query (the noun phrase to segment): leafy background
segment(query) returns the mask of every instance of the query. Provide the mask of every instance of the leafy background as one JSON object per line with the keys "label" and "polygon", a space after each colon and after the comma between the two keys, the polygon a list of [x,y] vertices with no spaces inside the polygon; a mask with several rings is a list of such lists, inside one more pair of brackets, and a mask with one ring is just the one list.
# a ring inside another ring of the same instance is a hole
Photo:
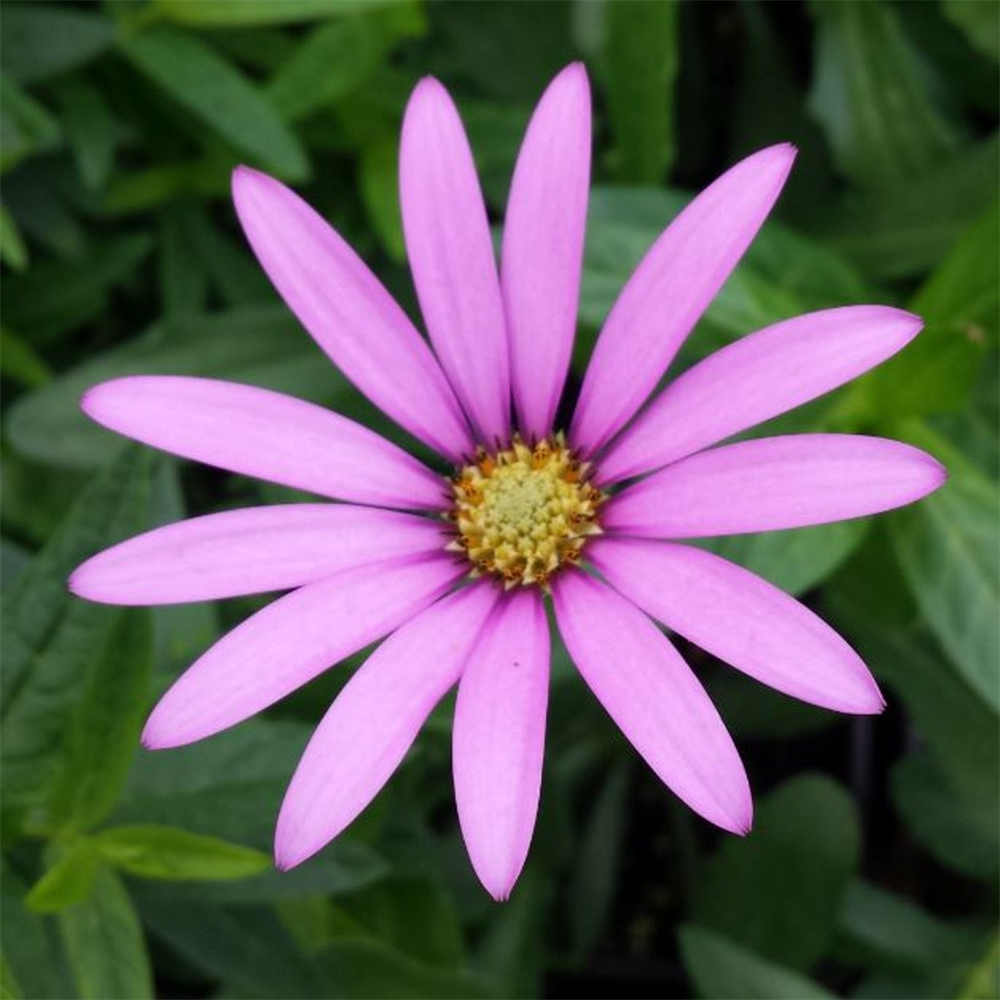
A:
{"label": "leafy background", "polygon": [[[119,2],[2,4],[3,507],[3,997],[454,997],[613,996],[979,998],[997,995],[998,751],[998,61],[1000,5],[966,0],[781,3],[563,2],[421,3],[416,0],[123,0]],[[791,702],[686,647],[741,746],[758,800],[758,823],[746,841],[719,836],[661,789],[557,654],[541,816],[529,864],[510,903],[499,907],[474,883],[450,803],[449,710],[436,713],[401,772],[350,832],[295,873],[276,875],[266,855],[281,794],[312,725],[351,670],[341,666],[265,715],[200,745],[160,755],[137,752],[137,733],[152,699],[207,643],[260,602],[124,611],[69,599],[63,581],[73,564],[116,539],[179,517],[288,496],[278,489],[134,450],[82,419],[76,403],[84,387],[115,374],[149,372],[216,375],[289,391],[385,426],[313,347],[261,275],[236,228],[227,190],[232,165],[248,161],[293,183],[336,224],[412,312],[395,190],[398,119],[414,81],[431,72],[452,87],[469,128],[491,210],[498,221],[525,118],[548,78],[571,59],[586,59],[596,93],[595,181],[586,255],[577,376],[613,298],[660,229],[696,190],[741,155],[772,141],[795,140],[802,154],[776,214],[691,338],[680,365],[772,321],[811,309],[865,301],[904,304],[928,319],[916,345],[868,377],[778,422],[785,429],[875,431],[911,440],[941,457],[952,473],[946,489],[914,508],[869,521],[723,541],[717,547],[815,606],[861,649],[890,696],[885,716],[853,720]]]}

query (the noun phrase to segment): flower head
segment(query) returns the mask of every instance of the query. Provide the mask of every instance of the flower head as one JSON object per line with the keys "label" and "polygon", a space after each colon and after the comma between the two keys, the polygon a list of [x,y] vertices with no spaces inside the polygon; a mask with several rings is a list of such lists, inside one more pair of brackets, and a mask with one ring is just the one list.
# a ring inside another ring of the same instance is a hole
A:
{"label": "flower head", "polygon": [[510,193],[499,274],[471,153],[457,111],[439,82],[421,81],[406,110],[400,154],[401,199],[407,248],[429,344],[349,246],[302,200],[270,176],[239,167],[232,182],[237,212],[254,253],[303,326],[351,381],[401,427],[442,456],[438,472],[354,421],[281,394],[210,379],[144,376],[114,380],[91,389],[82,405],[92,418],[115,431],[179,455],[342,501],[279,505],[198,517],[141,535],[93,557],[73,574],[71,588],[88,599],[125,604],[171,603],[289,589],[217,642],[163,695],[142,738],[150,749],[182,745],[240,723],[359,649],[389,636],[353,676],[317,728],[290,785],[277,823],[276,858],[283,869],[303,862],[353,821],[390,777],[438,700],[458,683],[453,736],[454,781],[460,822],[474,868],[495,898],[508,896],[527,856],[540,790],[551,647],[544,605],[551,598],[561,636],[585,681],[648,764],[692,809],[729,832],[748,832],[753,808],[744,768],[713,703],[659,626],[666,626],[758,680],[797,698],[842,712],[877,713],[884,704],[875,682],[854,651],[810,610],[755,575],[682,540],[803,526],[868,515],[914,501],[940,486],[945,473],[932,457],[901,443],[856,435],[808,434],[719,444],[736,434],[835,388],[894,354],[919,332],[919,318],[881,305],[831,309],[777,323],[716,352],[649,398],[695,323],[743,254],[777,199],[795,156],[792,146],[776,145],[742,160],[693,200],[657,240],[621,293],[598,338],[568,429],[553,423],[567,378],[576,322],[590,163],[589,90],[584,69],[573,64],[552,82],[534,113],[520,152]]}

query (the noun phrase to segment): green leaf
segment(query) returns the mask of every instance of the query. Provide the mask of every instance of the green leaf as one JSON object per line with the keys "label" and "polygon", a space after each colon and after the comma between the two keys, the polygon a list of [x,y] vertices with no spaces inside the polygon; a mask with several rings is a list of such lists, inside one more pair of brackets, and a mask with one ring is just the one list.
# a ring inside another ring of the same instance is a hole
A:
{"label": "green leaf", "polygon": [[977,218],[996,193],[996,178],[1000,165],[1000,142],[995,134],[974,146],[962,149],[922,173],[898,178],[891,187],[853,194],[848,199],[832,204],[823,215],[819,230],[832,248],[844,254],[873,279],[888,280],[920,275],[936,265],[942,256],[948,253],[965,228]]}
{"label": "green leaf", "polygon": [[23,271],[28,262],[28,253],[19,229],[16,223],[5,205],[0,204],[0,259],[15,271]]}
{"label": "green leaf", "polygon": [[1000,324],[1000,292],[994,279],[1000,264],[1000,202],[994,199],[993,203],[977,216],[912,300],[910,306],[918,314],[940,321],[953,319],[968,327],[981,326],[996,338]]}
{"label": "green leaf", "polygon": [[36,82],[81,66],[106,51],[114,41],[115,27],[112,20],[92,10],[73,9],[64,5],[27,3],[23,4],[7,4],[3,17],[3,31],[0,35],[0,59],[6,72],[20,82]]}
{"label": "green leaf", "polygon": [[351,392],[345,379],[317,353],[284,307],[251,307],[213,316],[181,316],[163,321],[139,337],[64,374],[47,385],[18,399],[9,411],[7,432],[10,443],[20,452],[42,461],[71,468],[91,468],[111,460],[124,446],[122,439],[85,419],[79,411],[79,400],[84,391],[107,379],[130,374],[163,374],[213,376],[262,386],[320,402],[335,402]]}
{"label": "green leaf", "polygon": [[880,0],[868,0],[862,3],[814,3],[811,9],[817,21],[817,67],[810,99],[810,109],[823,126],[840,168],[864,187],[889,187],[913,174],[919,174],[954,149],[960,140],[958,130],[937,106],[918,52],[912,48],[899,22],[898,8]]}
{"label": "green leaf", "polygon": [[0,1000],[23,1000],[24,995],[23,991],[14,976],[11,968],[4,955],[0,953]]}
{"label": "green leaf", "polygon": [[1000,59],[1000,5],[992,2],[970,2],[970,0],[943,0],[942,9],[945,16],[961,30],[971,44],[982,53],[995,59]]}
{"label": "green leaf", "polygon": [[808,968],[825,950],[839,912],[847,883],[856,870],[858,859],[858,829],[852,801],[839,786],[825,777],[806,775],[786,783],[760,801],[751,836],[726,840],[708,863],[696,891],[693,917],[698,923],[725,936],[772,961],[799,969]]}
{"label": "green leaf", "polygon": [[590,804],[586,825],[582,831],[575,873],[570,885],[570,928],[576,954],[585,955],[595,946],[608,921],[614,900],[627,812],[627,796],[629,788],[629,764],[619,763],[610,773]]}
{"label": "green leaf", "polygon": [[235,148],[271,170],[291,180],[301,180],[308,176],[309,168],[307,157],[295,134],[289,130],[271,105],[242,73],[207,44],[192,36],[166,29],[157,29],[120,42],[123,53],[133,66]]}
{"label": "green leaf", "polygon": [[83,1000],[142,1000],[153,997],[152,973],[144,939],[137,915],[127,892],[117,875],[108,869],[101,868],[96,873],[91,894],[87,899],[60,912],[59,922],[77,986]]}
{"label": "green leaf", "polygon": [[244,27],[290,23],[367,13],[380,7],[398,3],[400,0],[151,0],[149,16],[199,28],[222,27]]}
{"label": "green leaf", "polygon": [[398,196],[397,141],[393,138],[366,148],[362,153],[360,165],[360,176],[361,190],[369,216],[387,251],[394,259],[401,262],[407,259]]}
{"label": "green leaf", "polygon": [[373,940],[341,940],[330,944],[318,957],[331,982],[334,995],[356,997],[360,1000],[384,1000],[388,998],[433,997],[443,1000],[475,1000],[497,996],[489,983],[466,971],[437,969]]}
{"label": "green leaf", "polygon": [[655,184],[662,180],[673,159],[674,147],[674,110],[673,89],[680,62],[680,46],[678,30],[679,4],[673,0],[619,0],[605,6],[606,28],[604,67],[609,112],[614,142],[612,157],[616,175],[626,183]]}
{"label": "green leaf", "polygon": [[91,671],[68,733],[66,751],[54,785],[50,809],[51,821],[78,830],[86,830],[98,824],[111,812],[123,788],[139,745],[139,738],[147,710],[152,669],[152,634],[149,611],[133,607],[122,611],[98,656],[96,667]]}
{"label": "green leaf", "polygon": [[150,252],[153,243],[148,234],[116,236],[107,240],[89,245],[79,259],[48,261],[36,264],[23,274],[4,280],[2,284],[5,319],[14,329],[29,330],[41,339],[48,335],[75,329],[89,322],[105,305],[107,292],[123,281],[135,271]]}
{"label": "green leaf", "polygon": [[146,508],[148,469],[147,459],[130,452],[93,481],[75,505],[60,529],[3,597],[2,735],[0,739],[4,773],[2,800],[8,817],[45,804],[67,740],[66,732],[82,692],[87,686],[97,650],[102,649],[120,614],[119,610],[85,602],[69,595],[65,583],[71,571],[88,556],[140,528]]}
{"label": "green leaf", "polygon": [[216,838],[166,826],[138,825],[113,827],[100,831],[95,837],[95,844],[105,861],[127,873],[145,878],[173,880],[221,880],[238,879],[259,873],[272,865],[270,857],[256,850]]}
{"label": "green leaf", "polygon": [[293,55],[269,81],[266,91],[270,104],[288,121],[296,121],[319,109],[330,105],[351,92],[373,74],[378,67],[384,51],[383,38],[376,21],[371,18],[354,18],[331,22],[313,29],[296,48]]}
{"label": "green leaf", "polygon": [[455,967],[464,963],[465,951],[462,930],[453,900],[438,884],[426,878],[397,875],[367,887],[360,892],[340,901],[340,905],[360,927],[370,930],[382,943],[429,966]]}
{"label": "green leaf", "polygon": [[304,723],[255,718],[210,740],[173,750],[170,754],[141,754],[130,775],[128,790],[110,821],[116,824],[154,823],[175,826],[225,840],[247,844],[265,850],[273,844],[274,821],[289,780],[313,729]]}
{"label": "green leaf", "polygon": [[171,318],[181,315],[201,313],[205,308],[208,292],[207,277],[202,263],[191,250],[187,217],[190,213],[190,206],[181,205],[165,210],[160,217],[159,242],[160,253],[159,266],[161,297],[164,314]]}
{"label": "green leaf", "polygon": [[1000,710],[1000,621],[996,615],[1000,600],[1000,487],[940,437],[926,428],[907,425],[907,437],[941,459],[949,471],[949,479],[941,489],[909,509],[895,513],[890,521],[892,540],[903,571],[924,617],[966,681],[996,711]]}
{"label": "green leaf", "polygon": [[749,569],[791,594],[801,594],[810,590],[834,572],[864,539],[869,523],[863,520],[853,520],[795,530],[763,533],[755,535],[730,536],[702,541],[699,545]]}
{"label": "green leaf", "polygon": [[58,146],[61,138],[58,124],[45,107],[25,93],[17,84],[8,79],[0,79],[0,172],[5,172],[31,156],[52,150]]}
{"label": "green leaf", "polygon": [[0,883],[0,922],[3,928],[3,960],[26,998],[42,1000],[62,1000],[73,995],[53,922],[38,915],[25,905],[26,889],[20,877],[4,863]]}
{"label": "green leaf", "polygon": [[84,900],[90,893],[97,875],[99,860],[92,838],[80,838],[63,847],[53,842],[47,851],[51,861],[47,871],[32,888],[25,901],[30,910],[41,913],[53,913]]}
{"label": "green leaf", "polygon": [[946,922],[930,914],[908,899],[889,892],[861,880],[856,880],[848,887],[837,930],[844,943],[860,954],[866,966],[874,965],[905,971],[930,971],[963,964],[977,956],[986,942],[982,929]]}
{"label": "green leaf", "polygon": [[114,158],[117,139],[112,114],[100,91],[85,80],[75,79],[57,88],[57,93],[61,109],[61,123],[80,175],[88,189],[98,190],[104,187],[114,168]]}
{"label": "green leaf", "polygon": [[[243,905],[302,899],[319,895],[340,897],[353,894],[386,877],[390,870],[386,862],[367,845],[342,836],[319,855],[304,864],[286,872],[279,871],[271,865],[257,874],[230,881],[205,882],[198,887],[199,902],[211,905]],[[184,882],[162,885],[163,898],[175,894],[180,902],[190,897],[190,890]],[[267,817],[273,832],[274,814]]]}
{"label": "green leaf", "polygon": [[47,365],[32,348],[29,344],[16,334],[6,328],[0,327],[0,369],[4,377],[28,387],[35,387],[43,384],[51,378],[51,373]]}
{"label": "green leaf", "polygon": [[[928,751],[918,751],[894,765],[891,774],[891,794],[896,809],[917,841],[939,862],[962,875],[993,884],[1000,873],[1000,830],[994,801],[988,797],[971,797],[947,775],[942,767]],[[989,780],[991,770],[996,778],[996,766],[985,769],[984,779]]]}
{"label": "green leaf", "polygon": [[164,895],[160,887],[147,884],[136,884],[135,894],[144,922],[156,937],[163,940],[187,962],[212,977],[239,986],[239,996],[309,998],[335,995],[324,971],[315,959],[301,951],[273,909],[245,906],[229,909],[205,905],[188,895],[184,897]]}
{"label": "green leaf", "polygon": [[768,961],[721,936],[696,926],[684,925],[679,930],[679,938],[684,964],[696,987],[699,996],[716,1000],[828,1000],[833,1000],[834,994],[795,971]]}

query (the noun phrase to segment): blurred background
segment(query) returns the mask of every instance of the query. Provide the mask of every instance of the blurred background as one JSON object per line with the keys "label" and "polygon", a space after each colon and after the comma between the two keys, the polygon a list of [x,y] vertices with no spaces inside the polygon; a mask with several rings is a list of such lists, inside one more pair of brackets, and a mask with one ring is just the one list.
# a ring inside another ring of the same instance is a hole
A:
{"label": "blurred background", "polygon": [[[0,14],[2,175],[3,761],[2,997],[434,997],[983,998],[997,996],[998,754],[998,62],[1000,6],[991,0],[816,2],[421,2],[414,0],[138,0],[7,3]],[[802,151],[778,210],[696,330],[672,371],[763,325],[808,310],[860,302],[896,303],[924,315],[928,328],[911,348],[869,376],[761,430],[834,430],[895,435],[934,452],[951,470],[948,486],[916,507],[870,521],[724,540],[713,547],[795,594],[838,627],[866,657],[890,700],[883,717],[855,720],[798,704],[684,646],[741,748],[758,804],[754,833],[744,841],[722,835],[685,809],[647,770],[556,650],[541,815],[527,867],[509,904],[495,905],[474,879],[457,828],[450,784],[450,706],[437,711],[399,773],[351,831],[297,871],[279,876],[266,857],[281,796],[311,729],[360,657],[238,728],[182,751],[138,752],[137,733],[153,698],[203,649],[262,599],[129,612],[71,600],[63,580],[81,558],[137,531],[191,514],[289,498],[291,492],[130,448],[82,418],[77,401],[87,385],[127,372],[211,375],[271,387],[321,402],[399,436],[330,366],[270,288],[238,231],[227,189],[233,164],[247,162],[291,182],[342,232],[415,317],[396,200],[396,154],[401,112],[417,78],[434,73],[452,89],[468,127],[493,219],[499,224],[516,150],[531,107],[554,72],[575,58],[587,61],[595,96],[594,179],[572,397],[599,325],[636,262],[689,196],[746,152],[787,139]]]}

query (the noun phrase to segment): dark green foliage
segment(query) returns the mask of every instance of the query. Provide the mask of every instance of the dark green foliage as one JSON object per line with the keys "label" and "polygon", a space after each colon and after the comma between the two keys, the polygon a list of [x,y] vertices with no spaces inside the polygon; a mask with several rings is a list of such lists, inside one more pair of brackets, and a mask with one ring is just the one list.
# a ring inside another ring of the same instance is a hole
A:
{"label": "dark green foliage", "polygon": [[[0,229],[3,413],[2,926],[0,997],[504,997],[632,995],[768,998],[997,997],[996,877],[1000,874],[1000,667],[998,363],[1000,5],[993,0],[683,3],[678,0],[117,0],[6,0],[0,12]],[[66,575],[91,553],[148,527],[196,514],[288,498],[287,491],[157,458],[86,421],[78,407],[83,390],[104,378],[145,373],[204,375],[266,386],[324,404],[412,446],[332,368],[273,292],[238,229],[228,192],[232,168],[244,162],[292,182],[359,252],[416,319],[396,191],[399,124],[411,87],[429,73],[448,84],[466,121],[492,219],[499,225],[520,140],[533,104],[550,78],[573,59],[586,63],[594,92],[593,184],[571,397],[605,315],[650,244],[697,190],[743,154],[785,140],[800,148],[792,178],[772,218],[684,347],[671,374],[757,328],[802,312],[864,301],[901,305],[925,317],[926,329],[907,350],[866,377],[753,433],[838,431],[894,435],[933,452],[949,469],[948,485],[924,503],[881,519],[713,541],[710,547],[794,593],[833,623],[870,663],[890,703],[885,716],[855,721],[797,703],[684,646],[742,751],[756,796],[756,826],[746,839],[716,836],[652,778],[588,694],[560,645],[554,654],[543,800],[531,856],[510,902],[498,906],[480,889],[466,859],[451,802],[450,706],[438,710],[397,776],[349,831],[297,870],[280,874],[269,864],[274,821],[299,754],[351,666],[320,680],[264,715],[192,747],[151,755],[137,745],[153,697],[257,601],[128,611],[81,602],[67,593]]]}

